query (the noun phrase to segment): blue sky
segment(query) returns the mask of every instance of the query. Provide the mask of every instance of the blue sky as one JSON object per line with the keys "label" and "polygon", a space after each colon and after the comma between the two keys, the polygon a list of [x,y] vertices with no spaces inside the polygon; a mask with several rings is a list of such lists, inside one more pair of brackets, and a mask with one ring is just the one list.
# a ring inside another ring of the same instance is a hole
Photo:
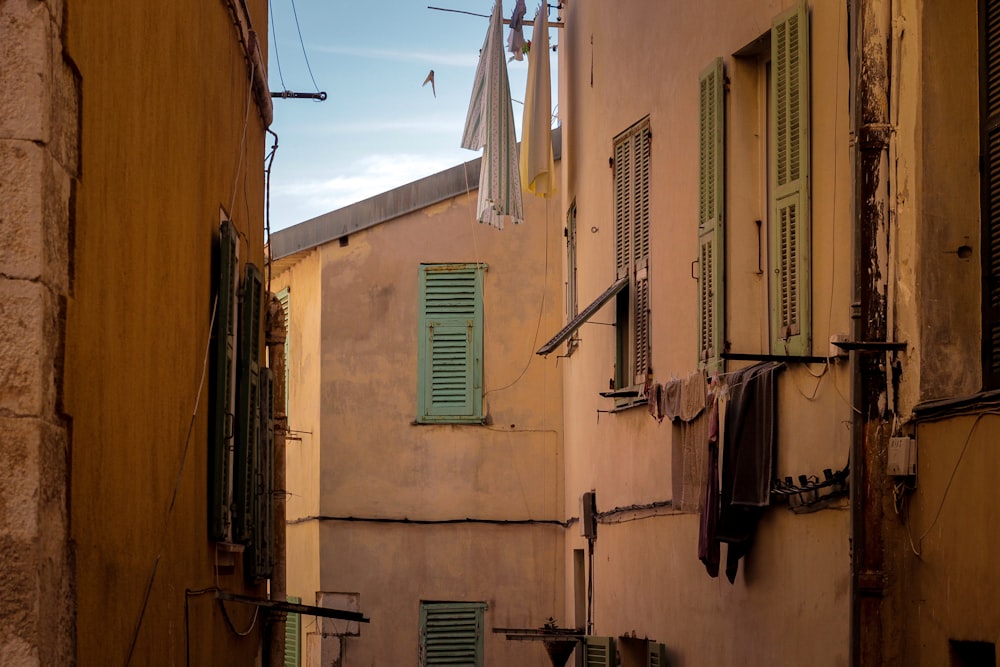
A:
{"label": "blue sky", "polygon": [[[272,31],[269,50],[269,75],[271,91],[315,92],[307,61],[319,90],[328,92],[327,101],[275,99],[272,129],[280,138],[271,174],[271,230],[276,231],[479,156],[459,146],[478,58],[489,19],[460,13],[431,10],[428,5],[487,15],[492,11],[492,0],[384,0],[380,2],[348,2],[337,0],[270,0]],[[523,101],[527,75],[527,60],[508,63],[512,97]],[[436,97],[422,82],[432,68],[435,72]],[[538,0],[527,0],[526,24],[535,14]],[[556,102],[555,54],[551,53],[554,106]],[[503,13],[509,19],[515,0],[504,0]],[[522,106],[514,104],[518,138]],[[557,45],[560,31],[550,28],[550,44]],[[556,21],[557,10],[550,10],[549,21]],[[530,38],[530,24],[525,27],[525,38]]]}

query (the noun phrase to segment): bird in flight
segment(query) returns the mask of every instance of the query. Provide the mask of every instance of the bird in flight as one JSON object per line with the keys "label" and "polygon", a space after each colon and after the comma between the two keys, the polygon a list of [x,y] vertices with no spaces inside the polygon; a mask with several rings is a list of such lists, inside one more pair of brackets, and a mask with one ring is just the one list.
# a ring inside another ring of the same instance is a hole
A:
{"label": "bird in flight", "polygon": [[431,69],[428,74],[423,83],[422,86],[426,86],[429,81],[432,87],[432,93],[436,99],[435,81],[434,80],[435,74],[433,69]]}

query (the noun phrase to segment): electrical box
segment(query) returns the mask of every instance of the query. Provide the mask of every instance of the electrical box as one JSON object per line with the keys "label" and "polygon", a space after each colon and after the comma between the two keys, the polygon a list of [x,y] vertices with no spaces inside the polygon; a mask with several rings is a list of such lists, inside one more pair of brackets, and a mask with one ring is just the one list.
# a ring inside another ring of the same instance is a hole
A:
{"label": "electrical box", "polygon": [[912,437],[892,437],[889,441],[887,461],[887,474],[891,476],[915,476],[917,471],[916,450],[916,441]]}
{"label": "electrical box", "polygon": [[596,536],[596,501],[595,492],[591,491],[581,495],[581,510],[580,514],[581,530],[581,535],[589,539],[594,539]]}

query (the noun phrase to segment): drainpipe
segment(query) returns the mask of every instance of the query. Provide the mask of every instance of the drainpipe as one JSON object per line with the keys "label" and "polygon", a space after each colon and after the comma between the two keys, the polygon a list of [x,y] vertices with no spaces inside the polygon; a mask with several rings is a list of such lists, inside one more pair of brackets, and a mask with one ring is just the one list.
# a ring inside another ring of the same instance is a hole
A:
{"label": "drainpipe", "polygon": [[[854,206],[855,227],[854,318],[854,341],[887,342],[887,308],[889,244],[889,64],[891,0],[850,0],[849,8],[854,27],[852,75],[854,96],[855,171]],[[886,484],[885,461],[889,432],[885,351],[860,350],[853,352],[853,403],[861,412],[854,419],[851,458],[851,531],[852,535],[851,592],[851,664],[857,667],[873,667],[883,665],[886,614],[884,596],[886,587],[883,501]]]}
{"label": "drainpipe", "polygon": [[[274,404],[273,507],[273,570],[270,582],[270,596],[273,601],[285,602],[287,598],[286,572],[285,447],[287,429],[285,351],[286,333],[284,313],[281,302],[271,293],[267,311],[266,338],[269,366],[272,370],[274,379],[273,400]],[[284,664],[285,648],[285,630],[286,612],[272,612],[269,616],[269,665],[276,667]]]}

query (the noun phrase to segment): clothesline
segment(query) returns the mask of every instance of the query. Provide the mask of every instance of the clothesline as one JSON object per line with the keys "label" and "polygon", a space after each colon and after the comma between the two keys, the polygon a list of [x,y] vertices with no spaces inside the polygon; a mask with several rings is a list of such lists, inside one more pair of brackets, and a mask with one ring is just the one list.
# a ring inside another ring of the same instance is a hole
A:
{"label": "clothesline", "polygon": [[[491,16],[463,10],[430,6],[426,8],[433,10],[465,14],[485,18],[489,18]],[[548,27],[559,28],[564,28],[564,23],[559,21],[548,22]],[[512,22],[508,19],[503,19],[503,24],[508,25]],[[532,21],[526,22],[530,24],[534,19],[530,20]]]}

